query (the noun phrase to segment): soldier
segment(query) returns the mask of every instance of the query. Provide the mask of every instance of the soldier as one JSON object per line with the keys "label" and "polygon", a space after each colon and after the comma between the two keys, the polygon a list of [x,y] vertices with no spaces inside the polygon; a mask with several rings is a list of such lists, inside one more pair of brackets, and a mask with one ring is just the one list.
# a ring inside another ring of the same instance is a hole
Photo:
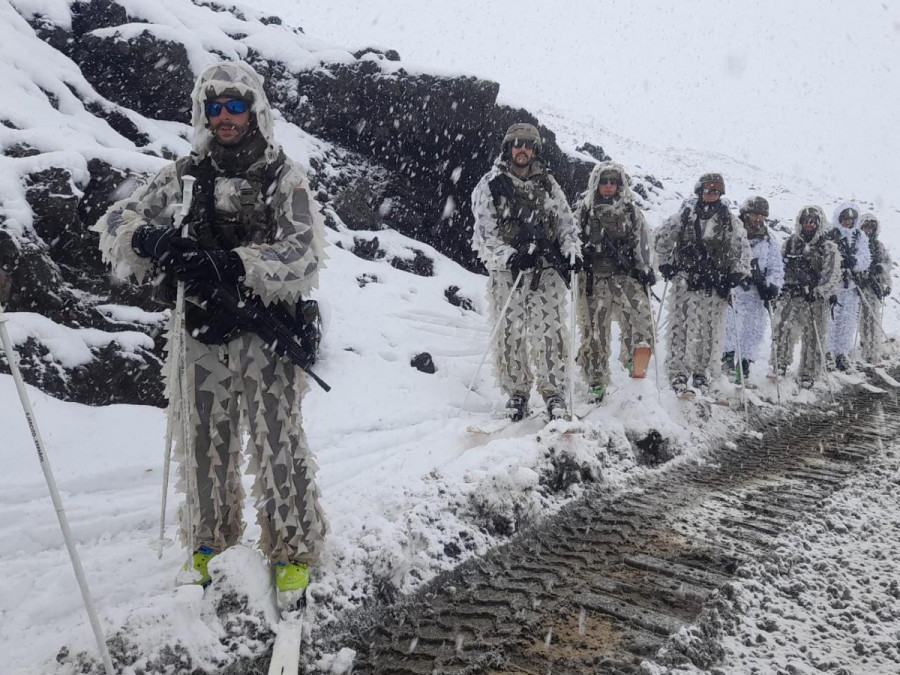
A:
{"label": "soldier", "polygon": [[[501,389],[508,398],[507,411],[512,419],[519,420],[526,416],[533,381],[546,404],[550,418],[564,417],[568,413],[563,394],[566,390],[567,334],[563,318],[571,259],[578,270],[581,264],[581,244],[570,208],[560,187],[544,165],[541,155],[542,143],[537,127],[519,122],[509,127],[502,142],[501,152],[490,171],[484,176],[473,191],[472,206],[475,218],[473,248],[489,271],[488,295],[492,318],[501,325],[493,349],[495,370]],[[500,312],[508,298],[511,302],[502,317]]]}
{"label": "soldier", "polygon": [[773,331],[772,362],[779,376],[783,376],[792,362],[794,349],[797,339],[801,341],[800,364],[798,370],[798,380],[801,388],[810,389],[824,367],[824,350],[823,343],[830,307],[841,279],[840,256],[837,247],[825,234],[827,223],[823,210],[817,206],[806,206],[798,213],[794,233],[785,242],[782,248],[785,274],[785,281],[779,301]]}
{"label": "soldier", "polygon": [[[317,285],[318,272],[323,263],[324,222],[302,169],[284,155],[273,134],[273,119],[260,76],[246,63],[214,64],[201,74],[192,93],[194,134],[192,154],[166,166],[132,196],[113,205],[96,225],[104,257],[120,278],[159,279],[160,298],[171,299],[176,279],[186,285],[185,326],[170,324],[166,384],[177,429],[181,428],[183,395],[189,408],[189,437],[178,442],[179,486],[187,491],[187,503],[179,511],[182,542],[193,542],[193,572],[186,564],[182,581],[210,584],[209,559],[239,541],[244,530],[241,446],[247,433],[261,547],[273,566],[279,602],[284,610],[297,606],[309,581],[309,568],[322,552],[327,526],[314,476],[316,467],[302,428],[301,399],[307,388],[302,373],[289,359],[274,355],[257,335],[214,304],[202,301],[204,291],[217,283],[291,313]],[[181,208],[184,176],[197,178],[187,221],[190,237],[182,237],[172,218]],[[171,341],[179,331],[184,335],[186,390],[182,392]]]}
{"label": "soldier", "polygon": [[861,218],[860,228],[868,236],[871,261],[868,272],[859,277],[859,288],[862,299],[860,311],[859,333],[862,360],[876,366],[882,358],[883,329],[881,325],[884,301],[891,291],[891,272],[892,264],[888,250],[878,236],[880,225],[874,214],[866,213]]}
{"label": "soldier", "polygon": [[581,333],[580,361],[588,383],[590,396],[597,402],[603,401],[609,383],[610,329],[614,315],[619,320],[623,346],[619,354],[620,361],[633,377],[643,377],[650,357],[653,330],[648,288],[655,283],[649,233],[642,211],[636,203],[623,167],[613,162],[605,162],[596,166],[591,173],[586,194],[578,210],[581,238],[584,243],[584,266],[577,307]]}
{"label": "soldier", "polygon": [[833,226],[828,235],[837,245],[841,255],[842,280],[836,295],[836,301],[832,306],[831,315],[826,342],[826,350],[829,356],[833,356],[835,368],[844,372],[849,369],[851,352],[856,331],[858,326],[860,301],[857,281],[860,274],[868,271],[871,263],[871,258],[867,236],[858,226],[859,207],[853,203],[847,202],[840,205],[835,209]]}
{"label": "soldier", "polygon": [[673,285],[668,313],[668,348],[667,369],[672,387],[679,395],[687,392],[689,375],[695,389],[704,394],[708,389],[711,363],[722,355],[723,320],[731,289],[750,274],[750,250],[744,227],[721,198],[725,193],[724,179],[719,173],[706,173],[695,185],[695,198],[686,201],[679,212],[666,220],[657,232],[656,249],[661,275]]}
{"label": "soldier", "polygon": [[[763,337],[769,313],[770,304],[777,296],[784,281],[784,269],[780,248],[766,226],[766,220],[769,214],[769,203],[762,197],[752,197],[744,202],[739,211],[739,217],[745,228],[751,249],[751,275],[733,290],[733,306],[728,307],[725,323],[726,328],[725,351],[723,358],[723,368],[739,382],[749,377],[750,365],[756,360],[758,349]],[[739,352],[741,359],[740,365],[734,360]]]}

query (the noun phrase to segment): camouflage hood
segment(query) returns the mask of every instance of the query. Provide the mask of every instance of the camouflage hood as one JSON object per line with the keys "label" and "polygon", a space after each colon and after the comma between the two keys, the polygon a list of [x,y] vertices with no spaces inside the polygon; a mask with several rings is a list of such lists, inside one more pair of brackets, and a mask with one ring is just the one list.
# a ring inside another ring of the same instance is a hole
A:
{"label": "camouflage hood", "polygon": [[[833,218],[831,222],[831,228],[840,230],[842,233],[846,232],[845,237],[847,236],[855,230],[859,229],[859,226],[862,222],[860,209],[858,204],[854,202],[843,202],[835,207],[833,214]],[[844,228],[840,225],[839,218],[840,214],[846,209],[853,209],[858,216],[853,228]]]}
{"label": "camouflage hood", "polygon": [[629,178],[622,165],[611,161],[598,163],[592,171],[589,178],[587,191],[584,198],[584,205],[589,208],[593,207],[597,195],[597,191],[601,175],[607,172],[618,172],[621,183],[618,192],[619,200],[627,202],[634,202],[634,194],[631,189],[629,183]]}
{"label": "camouflage hood", "polygon": [[865,213],[860,216],[858,223],[861,226],[865,222],[870,221],[874,223],[874,231],[873,236],[869,239],[877,238],[880,233],[880,222],[876,216],[872,213]]}
{"label": "camouflage hood", "polygon": [[222,96],[231,96],[251,102],[251,112],[260,133],[266,142],[265,158],[267,163],[273,162],[279,157],[280,148],[274,139],[274,128],[272,112],[263,88],[263,78],[250,66],[243,62],[221,62],[205,69],[198,79],[192,94],[193,151],[201,160],[209,154],[211,141],[213,137],[208,127],[204,106],[208,100]]}
{"label": "camouflage hood", "polygon": [[818,216],[820,223],[815,235],[809,243],[810,245],[818,243],[821,238],[824,237],[830,228],[830,225],[825,216],[824,210],[820,207],[815,205],[807,205],[800,210],[795,219],[794,228],[794,234],[799,237],[802,230],[800,220],[804,213],[808,211],[814,211]]}

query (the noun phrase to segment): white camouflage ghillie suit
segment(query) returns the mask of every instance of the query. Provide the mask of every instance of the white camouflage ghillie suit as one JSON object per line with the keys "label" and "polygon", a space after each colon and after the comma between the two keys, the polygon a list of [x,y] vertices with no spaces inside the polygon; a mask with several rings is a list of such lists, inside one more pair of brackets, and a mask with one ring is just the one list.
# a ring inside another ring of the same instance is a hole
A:
{"label": "white camouflage ghillie suit", "polygon": [[[130,197],[115,204],[96,225],[103,255],[120,279],[135,277],[139,283],[159,276],[158,264],[133,250],[135,233],[142,227],[170,228],[182,200],[182,176],[196,175],[190,233],[207,250],[237,256],[244,269],[240,283],[268,305],[291,308],[317,287],[318,273],[323,264],[323,220],[301,167],[288,159],[274,139],[272,116],[259,75],[244,63],[222,63],[204,70],[193,91],[193,152],[165,167]],[[189,299],[186,305],[186,356],[191,435],[186,447],[176,446],[180,491],[192,485],[193,522],[187,522],[185,505],[179,511],[182,540],[218,552],[237,543],[243,531],[242,434],[248,432],[249,470],[256,476],[252,491],[262,532],[260,546],[272,563],[315,563],[322,549],[327,526],[315,480],[316,466],[301,425],[301,397],[307,388],[303,374],[289,359],[273,355],[256,334],[243,329],[223,336],[219,344],[206,344],[194,338],[212,339],[216,321]],[[251,119],[256,125],[237,151],[218,143],[208,128],[204,104],[218,96],[235,97],[251,102]],[[172,337],[181,327],[169,324],[166,388],[176,429],[181,429],[178,375],[172,372]],[[166,274],[162,285],[174,284]]]}
{"label": "white camouflage ghillie suit", "polygon": [[[798,338],[801,343],[800,361],[798,369],[798,381],[803,388],[810,388],[823,371],[824,341],[830,304],[829,300],[836,292],[841,279],[840,256],[836,245],[825,236],[828,226],[824,212],[820,207],[810,205],[802,209],[796,218],[795,231],[783,244],[782,250],[785,272],[785,281],[776,308],[771,360],[777,373],[784,376],[793,360],[794,349]],[[808,224],[809,219],[815,219],[816,225]]]}
{"label": "white camouflage ghillie suit", "polygon": [[[578,285],[577,316],[581,330],[581,342],[578,358],[592,392],[599,391],[610,383],[610,330],[614,317],[619,321],[622,338],[619,360],[626,368],[632,360],[635,347],[651,347],[653,332],[651,307],[645,284],[651,286],[655,280],[653,271],[654,263],[649,231],[642,211],[636,203],[623,167],[615,162],[604,162],[597,165],[591,173],[586,194],[576,212],[585,253],[583,271]],[[605,181],[619,181],[614,197],[604,198],[598,191],[601,178]]]}
{"label": "white camouflage ghillie suit", "polygon": [[[501,322],[493,349],[494,369],[501,389],[510,399],[508,405],[515,419],[525,413],[533,382],[553,415],[553,408],[565,411],[566,372],[568,348],[568,334],[564,321],[567,293],[564,278],[569,272],[562,264],[572,256],[580,260],[581,246],[573,216],[563,191],[540,161],[540,133],[532,125],[518,124],[511,127],[504,139],[501,154],[472,192],[472,207],[475,220],[472,247],[489,272],[488,294],[492,323]],[[516,175],[509,167],[512,144],[521,137],[531,143],[536,151],[523,179]],[[498,314],[513,291],[508,309],[501,319]],[[514,291],[512,287],[519,271],[523,272],[521,281]]]}
{"label": "white camouflage ghillie suit", "polygon": [[[837,301],[832,308],[832,319],[829,323],[825,348],[827,353],[833,356],[836,367],[840,370],[846,370],[849,366],[849,362],[858,325],[860,300],[857,284],[857,276],[868,271],[871,261],[868,238],[859,227],[859,206],[846,201],[835,208],[832,229],[827,236],[836,243],[841,255],[841,282],[836,293]],[[852,227],[844,227],[840,221],[841,215],[852,210]]]}
{"label": "white camouflage ghillie suit", "polygon": [[868,236],[871,262],[868,272],[861,276],[859,285],[863,300],[860,309],[859,333],[861,356],[866,363],[878,364],[883,357],[883,347],[884,337],[882,325],[882,315],[884,300],[890,293],[892,281],[891,275],[892,263],[888,250],[878,236],[880,228],[879,221],[873,213],[866,213],[860,219],[860,226]]}
{"label": "white camouflage ghillie suit", "polygon": [[[694,387],[703,392],[708,386],[712,362],[718,364],[722,351],[725,312],[731,289],[750,274],[750,250],[744,227],[720,197],[724,192],[724,182],[720,174],[704,174],[695,186],[697,197],[686,201],[679,212],[668,218],[657,231],[655,246],[661,274],[672,283],[668,312],[668,341],[667,370],[670,381],[677,393],[686,390],[690,375]],[[716,200],[709,202],[703,201],[705,195]]]}
{"label": "white camouflage ghillie suit", "polygon": [[749,376],[749,365],[758,358],[758,352],[769,317],[769,304],[775,299],[784,283],[784,267],[780,247],[765,224],[765,219],[768,215],[768,202],[759,196],[745,201],[740,210],[740,218],[746,228],[751,251],[751,274],[749,279],[732,290],[733,306],[728,306],[725,319],[725,366],[735,370],[738,364],[736,360],[739,353],[743,377]]}

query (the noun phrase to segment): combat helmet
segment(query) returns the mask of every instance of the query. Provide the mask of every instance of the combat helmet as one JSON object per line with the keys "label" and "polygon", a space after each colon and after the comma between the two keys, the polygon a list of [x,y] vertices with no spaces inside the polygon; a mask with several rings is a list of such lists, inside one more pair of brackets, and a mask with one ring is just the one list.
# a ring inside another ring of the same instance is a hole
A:
{"label": "combat helmet", "polygon": [[725,194],[725,184],[722,174],[715,172],[710,172],[702,175],[695,185],[694,192],[698,198],[702,196],[702,191],[704,187],[714,187],[718,189],[720,193],[720,196]]}
{"label": "combat helmet", "polygon": [[535,143],[535,156],[539,155],[542,149],[542,141],[539,130],[533,125],[528,123],[515,123],[508,128],[504,136],[501,148],[501,153],[504,157],[507,156],[514,140],[520,140],[531,141]]}
{"label": "combat helmet", "polygon": [[767,200],[760,196],[755,196],[747,199],[741,206],[739,211],[741,215],[749,213],[760,215],[767,218],[769,215],[769,204]]}

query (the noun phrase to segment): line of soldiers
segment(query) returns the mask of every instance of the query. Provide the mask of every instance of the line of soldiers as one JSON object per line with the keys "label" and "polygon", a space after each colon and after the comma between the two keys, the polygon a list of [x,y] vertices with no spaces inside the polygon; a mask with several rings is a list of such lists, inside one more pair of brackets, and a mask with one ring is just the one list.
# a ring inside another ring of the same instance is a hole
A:
{"label": "line of soldiers", "polygon": [[858,205],[846,202],[835,210],[833,229],[820,206],[806,206],[797,214],[795,230],[780,249],[768,228],[769,204],[762,196],[746,199],[735,216],[728,206],[722,174],[706,173],[695,184],[694,195],[652,235],[630,188],[626,170],[615,162],[601,162],[591,173],[585,195],[573,214],[559,186],[542,161],[540,132],[532,125],[519,123],[509,127],[494,165],[474,189],[471,202],[475,219],[473,248],[489,270],[489,300],[497,336],[492,348],[495,370],[512,419],[525,417],[534,383],[552,419],[568,415],[565,399],[569,338],[562,318],[567,284],[578,280],[575,310],[582,334],[577,356],[594,401],[602,401],[610,382],[611,322],[618,320],[621,334],[620,361],[633,377],[642,377],[656,340],[651,301],[656,267],[666,283],[662,298],[669,294],[667,376],[676,393],[706,392],[718,364],[738,382],[747,377],[759,351],[767,320],[774,322],[771,363],[777,375],[786,375],[798,338],[802,346],[797,378],[801,387],[810,388],[826,364],[846,371],[858,329],[863,360],[874,364],[881,357],[883,299],[890,293],[890,258],[878,236],[878,219],[871,213],[860,217]]}

